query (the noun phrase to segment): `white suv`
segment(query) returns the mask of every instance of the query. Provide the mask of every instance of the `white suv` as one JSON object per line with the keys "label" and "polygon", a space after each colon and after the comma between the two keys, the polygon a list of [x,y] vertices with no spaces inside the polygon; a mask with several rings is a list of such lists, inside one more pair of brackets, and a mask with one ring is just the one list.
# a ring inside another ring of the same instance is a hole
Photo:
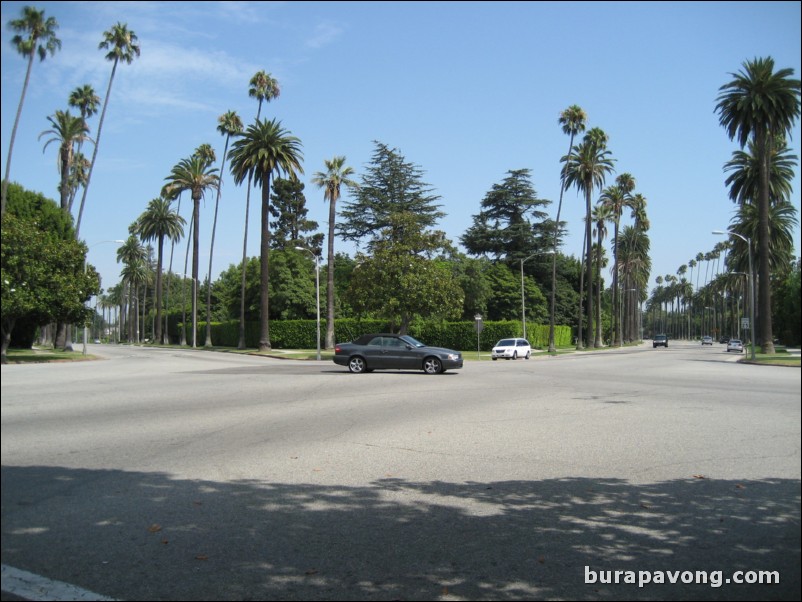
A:
{"label": "white suv", "polygon": [[508,339],[503,339],[497,342],[492,349],[491,356],[492,360],[494,361],[500,358],[514,360],[520,358],[530,359],[531,349],[529,342],[525,339],[521,338],[510,338]]}

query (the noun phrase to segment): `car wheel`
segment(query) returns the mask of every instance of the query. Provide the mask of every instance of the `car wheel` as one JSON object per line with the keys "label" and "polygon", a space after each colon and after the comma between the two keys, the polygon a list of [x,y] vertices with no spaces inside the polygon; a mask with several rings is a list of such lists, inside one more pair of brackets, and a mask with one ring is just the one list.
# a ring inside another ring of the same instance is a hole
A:
{"label": "car wheel", "polygon": [[443,371],[442,362],[438,358],[434,357],[429,357],[424,360],[423,367],[424,371],[428,374],[438,374]]}
{"label": "car wheel", "polygon": [[496,361],[497,359],[496,357],[492,357],[492,361]]}
{"label": "car wheel", "polygon": [[528,350],[525,357],[526,360],[530,359],[530,353]]}
{"label": "car wheel", "polygon": [[514,354],[512,358],[513,360],[517,360],[518,356],[517,357],[517,352],[518,351],[514,352]]}
{"label": "car wheel", "polygon": [[353,356],[355,357],[350,358],[348,366],[350,371],[353,373],[362,373],[367,371],[367,367],[364,359],[358,356]]}

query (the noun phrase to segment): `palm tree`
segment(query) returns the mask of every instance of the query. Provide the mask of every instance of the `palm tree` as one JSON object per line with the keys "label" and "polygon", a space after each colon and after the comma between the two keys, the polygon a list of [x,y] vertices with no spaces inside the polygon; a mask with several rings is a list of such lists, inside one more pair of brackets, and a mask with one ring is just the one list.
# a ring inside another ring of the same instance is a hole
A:
{"label": "palm tree", "polygon": [[53,142],[59,143],[58,166],[60,177],[59,191],[60,195],[60,205],[62,210],[69,214],[70,184],[70,179],[74,157],[75,144],[87,139],[88,130],[83,118],[71,115],[68,111],[56,110],[55,115],[47,118],[53,127],[49,130],[44,131],[39,135],[39,139],[47,135],[54,136],[45,143],[43,151]]}
{"label": "palm tree", "polygon": [[336,203],[341,195],[341,186],[344,185],[351,189],[357,189],[360,185],[350,178],[355,172],[353,168],[344,166],[346,158],[342,156],[336,156],[329,160],[324,160],[326,167],[326,172],[316,172],[311,181],[320,188],[325,188],[324,199],[329,202],[327,279],[327,323],[325,349],[332,349],[335,343],[334,336],[334,238],[336,214]]}
{"label": "palm tree", "polygon": [[[565,188],[565,174],[564,169],[561,175],[560,193],[557,213],[554,227],[555,227],[552,261],[552,274],[550,308],[550,320],[548,352],[556,352],[555,339],[555,315],[557,249],[559,243],[561,230],[560,219],[563,195]],[[569,135],[569,155],[573,144],[575,135],[584,131],[587,117],[584,111],[577,105],[572,105],[561,113],[558,122],[562,127],[563,133]]]}
{"label": "palm tree", "polygon": [[635,179],[630,173],[622,173],[617,177],[615,186],[608,187],[603,193],[600,200],[609,208],[613,219],[614,227],[613,252],[614,263],[612,288],[613,292],[613,327],[615,335],[614,344],[618,346],[622,345],[621,313],[619,309],[619,285],[618,246],[620,219],[625,207],[631,206],[632,198],[631,193],[635,186]]}
{"label": "palm tree", "polygon": [[217,130],[226,137],[223,156],[221,161],[220,178],[217,188],[209,258],[209,275],[210,283],[207,289],[206,312],[206,334],[204,347],[212,347],[211,330],[211,278],[213,263],[213,257],[218,211],[221,192],[222,180],[230,137],[239,135],[243,130],[243,125],[241,120],[235,111],[229,111],[219,117]]}
{"label": "palm tree", "polygon": [[[592,128],[585,135],[582,143],[574,147],[569,155],[563,158],[565,163],[565,186],[575,185],[580,192],[584,192],[586,201],[585,242],[586,263],[585,270],[589,290],[587,307],[588,339],[593,335],[592,250],[591,223],[592,219],[591,197],[595,188],[601,188],[604,184],[606,175],[613,171],[613,160],[609,158],[610,152],[607,148],[607,135],[599,128]],[[578,348],[582,349],[582,321],[580,316],[579,327]],[[580,290],[580,305],[584,291]]]}
{"label": "palm tree", "polygon": [[[277,81],[269,74],[264,71],[259,71],[250,79],[249,97],[258,99],[258,109],[255,121],[259,121],[263,102],[269,102],[280,95],[280,89]],[[247,187],[246,200],[245,225],[243,240],[242,270],[241,279],[240,311],[239,338],[238,349],[245,349],[245,298],[248,230],[251,183],[249,178]]]}
{"label": "palm tree", "polygon": [[192,300],[193,348],[196,343],[195,339],[197,330],[197,301],[199,266],[199,222],[200,202],[207,191],[218,186],[219,177],[216,175],[217,169],[210,166],[209,158],[197,152],[191,158],[182,160],[171,170],[171,175],[167,177],[167,197],[171,198],[185,190],[190,192],[193,201],[192,230],[193,257],[192,262],[193,293]]}
{"label": "palm tree", "polygon": [[157,240],[157,267],[155,289],[156,287],[156,318],[154,340],[158,342],[162,342],[162,274],[164,241],[165,237],[174,242],[178,241],[184,234],[185,219],[171,208],[171,200],[161,197],[150,201],[146,210],[140,216],[137,221],[137,230],[141,239],[145,241]]}
{"label": "palm tree", "polygon": [[[282,128],[278,120],[264,121],[257,119],[232,146],[230,165],[237,185],[245,180],[252,181],[260,185],[262,190],[261,235],[260,255],[261,263],[260,296],[261,294],[259,351],[266,351],[271,349],[269,330],[269,272],[268,255],[270,242],[269,215],[270,179],[274,172],[296,178],[298,172],[302,174],[300,140]],[[243,274],[246,268],[243,261]]]}
{"label": "palm tree", "polygon": [[742,149],[752,140],[758,161],[759,193],[756,200],[759,208],[758,252],[759,260],[759,299],[760,333],[764,353],[774,354],[774,349],[771,310],[771,273],[769,261],[770,169],[770,163],[777,136],[787,136],[800,114],[800,80],[792,78],[794,71],[786,68],[774,72],[774,60],[770,57],[745,62],[741,71],[733,75],[734,79],[720,88],[716,110],[719,114],[720,124],[725,128],[730,139],[737,139]]}
{"label": "palm tree", "polygon": [[107,89],[99,122],[92,158],[84,187],[76,225],[76,238],[78,237],[87,194],[93,170],[96,163],[97,153],[112,86],[118,64],[122,61],[129,64],[140,55],[140,48],[137,42],[138,38],[134,32],[128,29],[126,25],[118,22],[109,30],[104,33],[104,38],[99,45],[99,49],[109,50],[105,58],[113,63],[113,66]]}
{"label": "palm tree", "polygon": [[[84,122],[97,113],[100,100],[91,85],[85,84],[84,86],[76,88],[70,95],[68,101],[69,106],[78,109]],[[71,212],[76,193],[79,185],[83,185],[86,181],[86,177],[83,173],[81,177],[73,178],[70,194],[69,205],[69,211]],[[83,141],[79,141],[75,152],[76,158],[80,156],[82,164],[84,162],[88,163],[81,152],[82,150]]]}
{"label": "palm tree", "polygon": [[603,282],[601,276],[602,268],[606,267],[607,261],[604,252],[603,241],[606,237],[608,232],[606,222],[613,221],[610,207],[603,203],[599,203],[593,207],[592,213],[593,225],[593,229],[597,237],[597,242],[595,246],[596,259],[595,263],[596,267],[595,271],[597,284],[596,289],[597,302],[596,303],[596,323],[594,347],[603,347],[602,331],[601,308],[601,294],[603,286]]}
{"label": "palm tree", "polygon": [[128,324],[128,339],[131,343],[134,339],[134,326],[138,313],[134,310],[137,297],[135,288],[145,279],[145,264],[147,257],[146,250],[137,237],[132,233],[123,245],[117,249],[116,257],[118,263],[123,263],[122,279],[127,291],[122,291],[121,296],[122,301],[127,299],[127,308],[123,303],[123,318],[127,318]]}
{"label": "palm tree", "polygon": [[21,95],[10,139],[5,173],[2,183],[0,210],[0,216],[5,214],[12,153],[26,93],[35,56],[38,54],[40,61],[44,60],[49,52],[52,57],[61,47],[61,41],[56,37],[55,32],[58,28],[58,24],[54,17],[45,18],[44,11],[39,11],[32,7],[26,5],[22,11],[21,18],[9,21],[9,27],[16,32],[11,41],[19,54],[28,59],[28,65]]}

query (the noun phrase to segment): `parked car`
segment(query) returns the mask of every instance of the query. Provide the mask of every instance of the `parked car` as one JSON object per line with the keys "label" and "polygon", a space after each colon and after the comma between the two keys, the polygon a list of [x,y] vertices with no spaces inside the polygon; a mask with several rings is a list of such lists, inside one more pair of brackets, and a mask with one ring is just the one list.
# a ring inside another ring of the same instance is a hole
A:
{"label": "parked car", "polygon": [[653,343],[653,348],[660,346],[666,347],[667,349],[668,343],[668,339],[667,335],[663,334],[658,334],[654,336]]}
{"label": "parked car", "polygon": [[333,360],[335,364],[347,366],[352,373],[360,373],[383,369],[422,370],[428,374],[438,374],[450,369],[463,368],[463,358],[460,352],[450,349],[428,346],[410,336],[387,333],[364,334],[353,342],[336,344]]}
{"label": "parked car", "polygon": [[515,360],[521,357],[529,360],[531,353],[531,347],[528,341],[522,338],[509,338],[498,341],[493,347],[491,353],[491,357],[494,361],[500,358],[510,360]]}
{"label": "parked car", "polygon": [[739,353],[743,353],[743,344],[741,340],[737,339],[731,339],[727,344],[727,352],[734,351]]}
{"label": "parked car", "polygon": [[702,345],[713,345],[713,340],[712,336],[706,336],[702,337]]}

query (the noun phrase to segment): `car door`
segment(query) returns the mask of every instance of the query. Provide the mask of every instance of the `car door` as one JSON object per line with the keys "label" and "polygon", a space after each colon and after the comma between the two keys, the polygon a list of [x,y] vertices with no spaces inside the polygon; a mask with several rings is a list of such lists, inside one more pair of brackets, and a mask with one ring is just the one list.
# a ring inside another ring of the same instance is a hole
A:
{"label": "car door", "polygon": [[384,337],[376,336],[364,346],[363,351],[367,365],[369,369],[381,369],[386,367],[386,358],[385,349],[383,345]]}
{"label": "car door", "polygon": [[403,369],[407,369],[418,368],[417,361],[417,355],[404,340],[394,337],[384,337],[383,345],[386,350],[385,357],[385,361],[388,368]]}

